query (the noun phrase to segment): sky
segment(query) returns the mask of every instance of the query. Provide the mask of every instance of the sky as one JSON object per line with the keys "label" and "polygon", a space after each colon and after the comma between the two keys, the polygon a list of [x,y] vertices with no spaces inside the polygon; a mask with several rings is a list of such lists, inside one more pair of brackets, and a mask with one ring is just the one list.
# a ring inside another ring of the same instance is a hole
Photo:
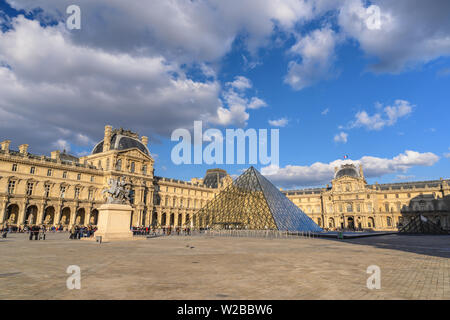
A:
{"label": "sky", "polygon": [[[88,155],[95,144],[103,138],[104,126],[123,127],[149,137],[149,149],[155,161],[155,175],[186,180],[196,177],[203,177],[207,169],[221,167],[235,177],[250,165],[214,165],[174,164],[170,155],[177,142],[171,140],[172,133],[179,128],[191,130],[195,121],[203,121],[204,128],[215,128],[224,133],[226,129],[279,129],[279,165],[255,164],[256,168],[280,188],[291,189],[322,186],[330,183],[336,166],[346,163],[362,164],[368,183],[383,183],[450,178],[450,108],[450,2],[446,0],[349,1],[331,0],[241,0],[237,1],[205,0],[177,0],[144,2],[137,0],[0,0],[0,140],[11,139],[13,149],[24,143],[29,144],[31,153],[48,154],[53,150],[64,149],[77,156]],[[74,3],[81,9],[81,29],[70,30],[65,23],[70,15],[65,10]]]}

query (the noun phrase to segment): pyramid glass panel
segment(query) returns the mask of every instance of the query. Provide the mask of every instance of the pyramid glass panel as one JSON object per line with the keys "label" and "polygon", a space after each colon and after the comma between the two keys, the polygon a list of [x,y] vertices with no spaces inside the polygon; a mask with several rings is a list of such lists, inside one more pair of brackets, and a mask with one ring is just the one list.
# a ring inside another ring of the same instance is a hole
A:
{"label": "pyramid glass panel", "polygon": [[255,168],[251,167],[224,190],[220,193],[203,208],[195,214],[192,221],[194,226],[200,228],[210,227],[224,229],[232,228],[249,229],[273,229],[286,231],[306,231],[319,232],[323,230],[299,208],[295,205],[271,183],[258,172]]}

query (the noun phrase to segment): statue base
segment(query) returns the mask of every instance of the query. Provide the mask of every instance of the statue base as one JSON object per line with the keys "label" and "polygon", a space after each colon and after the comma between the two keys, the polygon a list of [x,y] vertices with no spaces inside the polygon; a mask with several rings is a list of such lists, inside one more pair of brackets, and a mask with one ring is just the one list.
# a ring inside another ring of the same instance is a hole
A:
{"label": "statue base", "polygon": [[97,210],[99,211],[97,228],[98,228],[93,237],[93,240],[95,240],[97,236],[102,236],[102,242],[122,240],[133,240],[133,234],[130,229],[131,221],[132,208],[130,205],[118,204],[104,204]]}

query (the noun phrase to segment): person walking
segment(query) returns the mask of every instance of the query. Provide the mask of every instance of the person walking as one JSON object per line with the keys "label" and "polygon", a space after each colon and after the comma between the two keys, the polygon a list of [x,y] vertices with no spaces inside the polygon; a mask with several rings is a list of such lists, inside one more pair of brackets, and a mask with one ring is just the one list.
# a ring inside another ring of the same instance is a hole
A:
{"label": "person walking", "polygon": [[33,227],[30,227],[29,230],[29,240],[33,240],[33,233],[34,235]]}

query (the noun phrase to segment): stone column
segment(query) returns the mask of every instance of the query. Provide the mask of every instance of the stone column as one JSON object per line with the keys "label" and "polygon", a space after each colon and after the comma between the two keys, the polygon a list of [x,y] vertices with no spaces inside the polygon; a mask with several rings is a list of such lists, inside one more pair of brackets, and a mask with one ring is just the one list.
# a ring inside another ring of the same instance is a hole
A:
{"label": "stone column", "polygon": [[55,213],[53,224],[55,226],[59,225],[61,218],[61,214],[62,206],[63,205],[59,204],[55,207]]}
{"label": "stone column", "polygon": [[36,224],[40,225],[41,224],[43,223],[44,213],[45,207],[45,203],[43,203],[38,206],[38,211],[36,220]]}
{"label": "stone column", "polygon": [[89,225],[89,221],[92,210],[92,208],[88,208],[86,209],[85,210],[84,225],[84,226],[88,226]]}
{"label": "stone column", "polygon": [[19,210],[19,217],[18,215],[17,225],[23,225],[25,220],[26,211],[27,207],[27,203],[25,202],[23,202]]}
{"label": "stone column", "polygon": [[6,217],[6,213],[7,201],[2,201],[0,207],[0,225],[2,225],[5,221]]}
{"label": "stone column", "polygon": [[75,220],[77,211],[77,207],[75,206],[70,206],[69,209],[70,207],[70,211],[69,228],[70,228],[75,224]]}

